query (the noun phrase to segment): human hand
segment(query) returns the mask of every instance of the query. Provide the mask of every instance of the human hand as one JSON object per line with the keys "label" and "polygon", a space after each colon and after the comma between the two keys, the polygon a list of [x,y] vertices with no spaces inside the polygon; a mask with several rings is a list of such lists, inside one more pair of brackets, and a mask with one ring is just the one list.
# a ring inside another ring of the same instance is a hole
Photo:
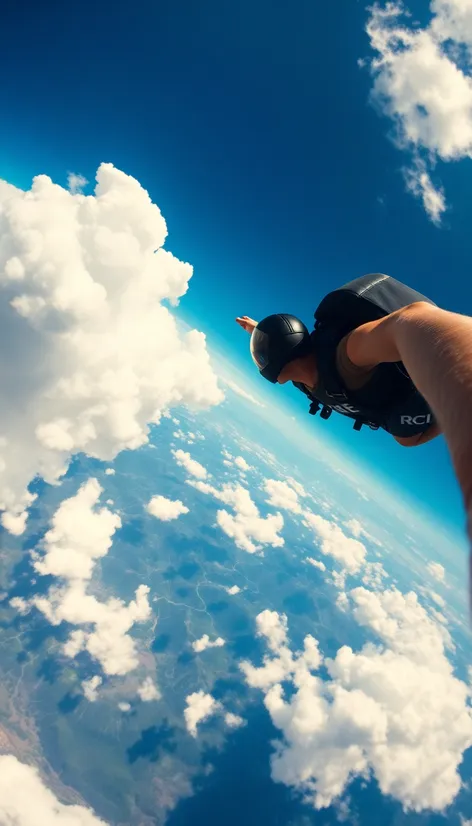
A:
{"label": "human hand", "polygon": [[236,321],[244,330],[251,335],[258,322],[251,318],[247,316],[243,316],[238,318],[237,316]]}

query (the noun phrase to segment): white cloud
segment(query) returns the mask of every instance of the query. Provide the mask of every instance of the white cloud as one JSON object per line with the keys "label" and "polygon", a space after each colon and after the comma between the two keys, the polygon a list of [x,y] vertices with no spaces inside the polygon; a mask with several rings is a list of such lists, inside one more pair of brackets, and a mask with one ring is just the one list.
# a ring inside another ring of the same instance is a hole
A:
{"label": "white cloud", "polygon": [[230,712],[227,712],[225,715],[224,720],[227,726],[231,728],[239,728],[245,724],[245,720],[240,716]]}
{"label": "white cloud", "polygon": [[191,457],[189,453],[180,449],[178,450],[173,450],[172,453],[178,465],[184,468],[190,475],[200,479],[205,479],[207,475],[206,469],[198,462]]}
{"label": "white cloud", "polygon": [[42,575],[51,575],[68,579],[72,581],[90,579],[96,561],[107,554],[111,546],[114,532],[121,527],[121,520],[119,516],[106,508],[95,511],[102,489],[97,480],[92,478],[81,486],[76,495],[61,502],[51,521],[51,527],[45,535],[43,542],[45,553],[41,558],[37,558],[34,563],[35,570]]}
{"label": "white cloud", "polygon": [[[428,165],[434,166],[436,159],[448,161],[472,157],[472,79],[466,66],[469,62],[472,51],[472,33],[470,5],[466,0],[433,0],[430,4],[431,20],[422,27],[415,26],[405,13],[407,8],[400,2],[390,2],[383,6],[376,2],[371,9],[367,30],[372,47],[376,54],[370,65],[374,77],[373,96],[379,108],[396,123],[398,144],[412,151],[416,160],[413,170],[407,174],[407,187],[421,199],[428,214],[435,223],[439,223],[446,206],[443,189],[436,189],[431,181]],[[420,153],[427,157],[428,162],[422,159]],[[468,50],[468,60],[464,59]]]}
{"label": "white cloud", "polygon": [[238,468],[244,472],[246,472],[252,468],[242,456],[239,456],[234,459],[234,463]]}
{"label": "white cloud", "polygon": [[338,609],[344,612],[348,611],[349,605],[349,600],[347,594],[342,590],[338,595],[336,601],[336,605]]}
{"label": "white cloud", "polygon": [[363,571],[362,580],[363,584],[370,587],[375,590],[381,589],[383,586],[383,580],[389,576],[380,562],[366,562]]}
{"label": "white cloud", "polygon": [[128,702],[122,702],[118,703],[118,709],[123,713],[127,713],[132,710],[131,709],[131,704]]}
{"label": "white cloud", "polygon": [[155,517],[163,521],[169,521],[177,519],[180,515],[189,513],[189,509],[179,500],[172,500],[160,495],[154,495],[146,506],[146,510]]}
{"label": "white cloud", "polygon": [[427,564],[427,569],[430,575],[439,582],[444,582],[445,578],[445,569],[443,565],[436,562],[432,561]]}
{"label": "white cloud", "polygon": [[201,638],[197,640],[192,643],[192,647],[195,652],[200,653],[209,648],[221,647],[225,645],[225,641],[223,638],[219,637],[212,641],[210,639],[208,635],[204,634]]}
{"label": "white cloud", "polygon": [[441,596],[434,591],[430,591],[429,594],[430,597],[439,607],[444,608],[446,604],[445,601],[442,596]]}
{"label": "white cloud", "polygon": [[[314,638],[306,637],[303,652],[294,654],[288,646],[286,618],[267,611],[257,617],[258,633],[266,637],[273,656],[266,655],[262,669],[247,663],[240,664],[249,685],[261,688],[265,695],[264,702],[276,727],[280,729],[282,739],[276,746],[272,761],[272,778],[295,788],[317,809],[327,807],[344,793],[353,779],[373,773],[382,792],[399,800],[405,809],[441,811],[453,801],[462,786],[458,770],[464,752],[472,743],[472,714],[468,701],[469,688],[455,677],[445,654],[443,632],[419,604],[415,594],[404,595],[394,590],[377,595],[357,587],[351,594],[356,619],[379,637],[379,645],[367,644],[357,653],[348,646],[341,646],[334,659],[323,662],[330,678],[322,679],[316,673],[323,661]],[[282,683],[290,679],[294,686],[289,699],[285,698]]]}
{"label": "white cloud", "polygon": [[[55,626],[64,622],[83,627],[72,631],[63,648],[64,655],[74,659],[80,651],[85,650],[100,663],[105,673],[111,675],[124,675],[139,665],[135,644],[128,633],[134,624],[146,621],[151,613],[148,597],[149,587],[141,584],[135,592],[135,599],[126,604],[114,597],[102,602],[86,590],[97,560],[105,555],[110,549],[114,532],[121,524],[120,518],[105,507],[95,510],[102,490],[96,479],[89,479],[74,496],[62,502],[52,518],[50,530],[44,535],[43,546],[44,554],[32,553],[34,568],[42,575],[52,575],[61,579],[63,584],[52,585],[46,596],[33,596],[28,604],[36,607]],[[25,605],[20,608],[24,614]]]}
{"label": "white cloud", "polygon": [[306,526],[314,530],[321,542],[320,549],[323,554],[332,557],[341,567],[342,573],[357,574],[365,563],[366,553],[366,548],[359,540],[346,536],[338,525],[325,519],[321,516],[305,510],[304,517]]}
{"label": "white cloud", "polygon": [[98,697],[98,689],[102,683],[102,678],[98,676],[94,676],[88,680],[83,680],[82,685],[84,695],[89,702],[95,702]]}
{"label": "white cloud", "polygon": [[161,694],[151,677],[146,677],[142,684],[138,687],[137,691],[138,695],[143,702],[147,702],[156,701],[161,698]]}
{"label": "white cloud", "polygon": [[304,498],[308,495],[303,486],[296,480],[292,477],[287,477],[286,482],[289,486],[295,490],[299,497]]}
{"label": "white cloud", "polygon": [[235,511],[235,515],[230,514],[225,510],[217,510],[217,523],[226,535],[233,539],[237,547],[251,554],[260,552],[264,545],[275,547],[282,547],[285,541],[279,534],[284,524],[283,516],[279,513],[261,517],[255,504],[252,500],[249,491],[240,484],[231,485],[226,483],[220,491],[206,482],[187,480],[189,484],[201,492],[213,496],[220,501],[232,506]]}
{"label": "white cloud", "polygon": [[425,210],[432,222],[438,226],[440,225],[443,214],[446,210],[446,202],[443,187],[435,188],[430,175],[425,166],[425,164],[417,159],[413,166],[404,170],[404,173],[407,190],[421,200]]}
{"label": "white cloud", "polygon": [[264,408],[265,406],[262,402],[235,382],[227,379],[220,376],[221,381],[231,390],[238,395],[256,406]]}
{"label": "white cloud", "polygon": [[106,468],[105,473],[107,475],[115,475],[116,472],[114,468]]}
{"label": "white cloud", "polygon": [[197,737],[197,728],[199,724],[220,710],[222,706],[210,695],[201,690],[187,696],[186,701],[186,706],[184,713],[187,730],[193,737]]}
{"label": "white cloud", "polygon": [[88,180],[83,176],[79,174],[73,173],[69,173],[67,178],[68,188],[72,195],[74,195],[81,192],[84,187],[88,184]]}
{"label": "white cloud", "polygon": [[281,481],[272,479],[267,479],[264,484],[264,490],[270,496],[267,500],[268,504],[274,507],[283,508],[299,515],[302,511],[298,498],[297,492],[285,481]]}
{"label": "white cloud", "polygon": [[15,597],[10,600],[10,606],[14,608],[20,615],[27,615],[30,611],[30,606],[27,600],[21,597]]}
{"label": "white cloud", "polygon": [[[1,523],[4,529],[13,535],[18,536],[23,534],[25,532],[28,515],[26,510],[21,513],[16,515],[12,513],[6,512],[3,513],[1,519]],[[31,504],[33,500],[33,497],[29,497],[27,504]]]}
{"label": "white cloud", "polygon": [[169,406],[184,404],[204,407],[220,402],[223,397],[211,367],[204,335],[194,329],[181,336],[174,315],[162,301],[175,305],[187,289],[193,268],[162,248],[168,231],[161,213],[137,181],[107,163],[98,169],[95,195],[72,194],[43,175],[36,177],[28,193],[0,180],[0,301],[1,327],[10,357],[1,361],[0,448],[0,504],[5,528],[20,532],[22,515],[32,501],[26,487],[37,474],[53,485],[64,475],[72,455],[81,452],[110,463],[121,450],[138,448],[148,441],[148,423],[156,422]]}
{"label": "white cloud", "polygon": [[227,588],[226,589],[227,593],[230,595],[235,595],[239,593],[240,593],[241,590],[239,586],[235,585]]}
{"label": "white cloud", "polygon": [[365,532],[360,522],[356,518],[352,518],[344,523],[349,532],[356,538],[359,538]]}
{"label": "white cloud", "polygon": [[61,803],[52,792],[44,784],[37,769],[20,762],[14,755],[0,755],[0,822],[6,826],[39,826],[43,824],[50,826],[106,826],[105,821],[97,817],[92,810],[80,805],[70,805]]}
{"label": "white cloud", "polygon": [[306,557],[306,562],[322,571],[326,571],[326,567],[324,563],[321,561],[310,557]]}

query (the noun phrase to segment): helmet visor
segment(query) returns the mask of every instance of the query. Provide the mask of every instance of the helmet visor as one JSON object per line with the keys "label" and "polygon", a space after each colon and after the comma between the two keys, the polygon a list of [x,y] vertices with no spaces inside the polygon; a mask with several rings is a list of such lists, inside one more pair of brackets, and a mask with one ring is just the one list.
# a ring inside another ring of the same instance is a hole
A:
{"label": "helmet visor", "polygon": [[259,370],[262,370],[268,366],[269,362],[269,336],[256,327],[251,335],[250,346],[250,350],[252,358]]}

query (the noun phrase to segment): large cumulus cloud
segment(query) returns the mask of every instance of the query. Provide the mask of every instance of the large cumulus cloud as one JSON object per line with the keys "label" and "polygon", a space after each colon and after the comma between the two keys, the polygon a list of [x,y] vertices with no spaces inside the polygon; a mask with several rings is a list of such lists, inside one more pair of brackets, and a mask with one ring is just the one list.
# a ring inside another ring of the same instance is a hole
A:
{"label": "large cumulus cloud", "polygon": [[134,449],[147,442],[147,423],[158,422],[163,411],[182,402],[205,407],[223,399],[209,361],[204,335],[195,329],[181,335],[169,305],[176,305],[187,290],[193,267],[180,261],[163,247],[167,233],[165,219],[138,182],[109,164],[100,165],[94,195],[84,195],[74,187],[72,192],[55,184],[45,175],[37,176],[28,192],[0,180],[0,326],[5,357],[0,360],[0,504],[5,528],[19,534],[25,529],[25,510],[32,500],[26,487],[37,473],[52,484],[62,476],[73,453],[83,451],[102,460],[111,460],[123,449]]}

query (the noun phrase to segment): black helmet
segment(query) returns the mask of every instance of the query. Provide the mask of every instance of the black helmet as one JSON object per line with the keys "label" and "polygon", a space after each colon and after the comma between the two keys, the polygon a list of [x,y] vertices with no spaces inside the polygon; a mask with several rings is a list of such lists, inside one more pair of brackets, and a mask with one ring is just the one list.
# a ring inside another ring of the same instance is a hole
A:
{"label": "black helmet", "polygon": [[301,320],[292,315],[282,314],[275,314],[267,317],[257,324],[252,334],[250,345],[251,355],[262,376],[271,382],[275,384],[283,368],[292,361],[307,354],[311,348],[311,339],[308,330]]}

